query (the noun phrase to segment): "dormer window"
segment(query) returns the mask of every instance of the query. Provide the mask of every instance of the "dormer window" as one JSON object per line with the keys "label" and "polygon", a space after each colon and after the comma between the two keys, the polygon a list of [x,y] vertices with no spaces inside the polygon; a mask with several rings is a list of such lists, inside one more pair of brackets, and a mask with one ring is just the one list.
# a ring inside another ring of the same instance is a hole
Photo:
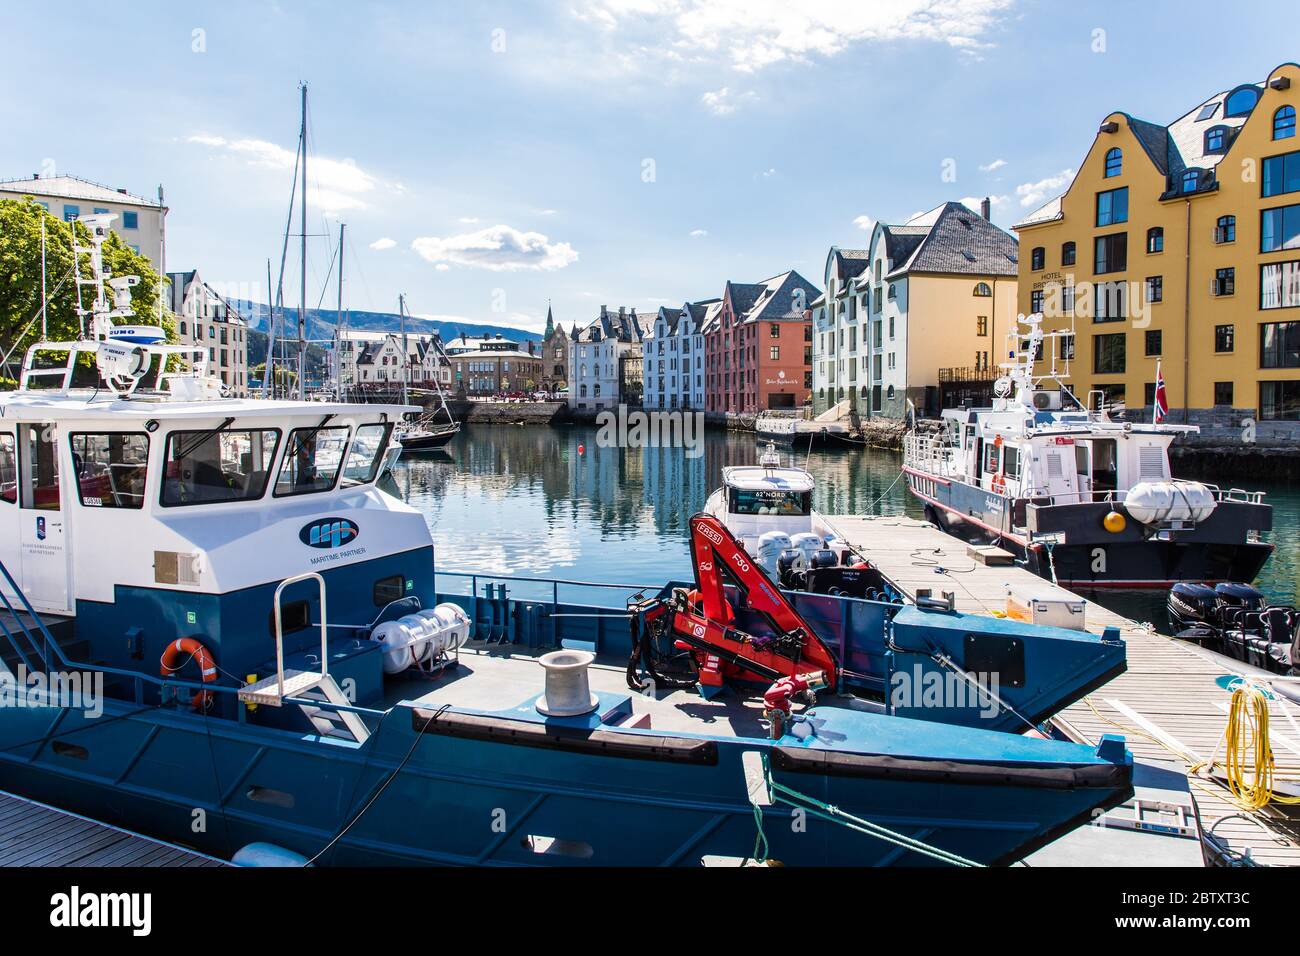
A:
{"label": "dormer window", "polygon": [[1259,92],[1254,86],[1248,86],[1238,88],[1228,95],[1225,101],[1225,117],[1248,116],[1258,102]]}
{"label": "dormer window", "polygon": [[1207,131],[1205,135],[1205,153],[1220,153],[1224,151],[1226,146],[1227,128],[1222,126],[1216,126]]}
{"label": "dormer window", "polygon": [[1273,119],[1273,139],[1277,140],[1294,137],[1296,129],[1296,112],[1294,107],[1288,105],[1280,108],[1275,112]]}
{"label": "dormer window", "polygon": [[1122,150],[1117,147],[1109,149],[1105,156],[1105,169],[1104,174],[1105,178],[1109,178],[1121,175],[1122,171]]}
{"label": "dormer window", "polygon": [[1197,190],[1200,178],[1200,171],[1196,169],[1189,169],[1183,173],[1181,184],[1181,191],[1185,193],[1191,193]]}

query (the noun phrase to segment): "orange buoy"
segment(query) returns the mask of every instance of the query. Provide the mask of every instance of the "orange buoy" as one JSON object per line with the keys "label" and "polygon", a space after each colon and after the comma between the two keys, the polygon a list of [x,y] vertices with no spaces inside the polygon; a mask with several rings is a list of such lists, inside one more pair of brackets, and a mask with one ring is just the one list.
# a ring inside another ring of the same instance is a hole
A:
{"label": "orange buoy", "polygon": [[[185,637],[168,644],[160,658],[161,676],[168,677],[178,672],[186,662],[186,655],[193,658],[199,666],[204,684],[218,680],[218,672],[214,661],[210,653],[202,643],[191,637]],[[192,699],[191,706],[196,710],[207,710],[215,696],[212,691],[204,690]]]}
{"label": "orange buoy", "polygon": [[579,455],[583,455],[585,452],[585,446],[580,443],[577,448]]}

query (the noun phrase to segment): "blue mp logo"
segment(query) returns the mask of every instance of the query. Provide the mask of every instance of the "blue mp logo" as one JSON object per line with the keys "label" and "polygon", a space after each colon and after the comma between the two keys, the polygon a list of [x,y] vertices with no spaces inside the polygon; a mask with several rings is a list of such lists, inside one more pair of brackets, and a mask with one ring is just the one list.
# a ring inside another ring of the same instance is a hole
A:
{"label": "blue mp logo", "polygon": [[322,549],[331,549],[352,541],[360,533],[356,523],[346,518],[331,517],[315,521],[303,527],[299,533],[300,540],[310,547]]}

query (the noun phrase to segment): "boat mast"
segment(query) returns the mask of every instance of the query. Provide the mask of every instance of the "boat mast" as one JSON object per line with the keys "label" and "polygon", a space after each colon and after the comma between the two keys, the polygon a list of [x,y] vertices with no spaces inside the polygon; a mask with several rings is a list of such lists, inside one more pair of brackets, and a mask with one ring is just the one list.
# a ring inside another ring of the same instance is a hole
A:
{"label": "boat mast", "polygon": [[404,293],[399,295],[399,315],[401,335],[401,342],[403,355],[402,370],[402,404],[408,404],[408,393],[407,382],[409,375],[409,356],[407,340],[405,316],[405,298]]}
{"label": "boat mast", "polygon": [[337,281],[338,291],[336,313],[335,382],[335,396],[337,400],[343,400],[342,367],[342,353],[343,341],[342,334],[345,330],[342,306],[343,298],[344,268],[344,241],[346,224],[340,220],[339,233],[338,266],[338,277]]}
{"label": "boat mast", "polygon": [[297,390],[299,400],[305,398],[305,384],[304,380],[306,347],[307,241],[307,86],[305,82],[301,86],[301,118],[300,131],[301,159],[300,170],[301,174],[300,221],[301,226],[300,245],[300,302],[298,316],[298,375]]}

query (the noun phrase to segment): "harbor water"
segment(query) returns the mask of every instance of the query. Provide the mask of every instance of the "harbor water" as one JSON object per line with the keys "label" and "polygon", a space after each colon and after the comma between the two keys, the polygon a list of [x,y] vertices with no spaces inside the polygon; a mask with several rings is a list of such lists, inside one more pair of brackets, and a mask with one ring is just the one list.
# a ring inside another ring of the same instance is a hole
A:
{"label": "harbor water", "polygon": [[[621,584],[654,585],[690,578],[687,523],[719,485],[722,467],[756,463],[761,449],[752,436],[719,430],[706,431],[702,450],[677,447],[600,447],[595,426],[553,426],[473,425],[463,430],[441,455],[403,455],[387,488],[424,513],[434,536],[439,570],[491,576],[546,577]],[[923,515],[899,477],[900,453],[866,448],[830,448],[797,452],[796,457],[817,478],[814,506],[824,514]],[[1249,483],[1248,488],[1264,490],[1274,509],[1273,554],[1256,584],[1277,603],[1296,603],[1300,590],[1300,483]],[[1165,628],[1164,592],[1098,592],[1086,596],[1126,616]],[[1224,479],[1222,486],[1244,486],[1245,481]],[[519,596],[526,596],[527,584],[514,585]]]}

